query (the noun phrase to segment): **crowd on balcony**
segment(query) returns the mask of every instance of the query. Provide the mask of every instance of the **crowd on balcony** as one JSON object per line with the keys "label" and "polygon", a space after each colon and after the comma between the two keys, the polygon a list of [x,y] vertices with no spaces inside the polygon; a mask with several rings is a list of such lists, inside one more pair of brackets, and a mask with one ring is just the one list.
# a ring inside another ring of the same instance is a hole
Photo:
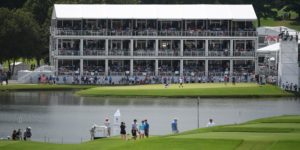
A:
{"label": "crowd on balcony", "polygon": [[228,56],[230,55],[230,51],[228,47],[228,43],[229,45],[228,41],[227,43],[225,42],[221,42],[223,43],[210,43],[208,47],[209,49],[209,56]]}
{"label": "crowd on balcony", "polygon": [[59,75],[75,75],[75,74],[79,75],[79,66],[75,65],[62,65],[64,66],[60,66],[59,65],[58,70]]}
{"label": "crowd on balcony", "polygon": [[120,73],[125,74],[125,72],[130,70],[130,66],[129,63],[125,63],[122,65],[112,63],[110,64],[109,65],[109,72],[112,73]]}
{"label": "crowd on balcony", "polygon": [[[233,25],[229,26],[228,21],[222,21],[215,23],[211,23],[207,24],[202,21],[192,21],[186,24],[186,27],[182,21],[167,21],[145,20],[110,20],[107,22],[104,20],[98,20],[90,21],[86,20],[80,21],[63,21],[59,20],[61,21],[57,21],[57,28],[62,32],[59,34],[69,34],[65,31],[80,31],[86,34],[93,34],[93,31],[98,32],[94,34],[104,35],[104,34],[113,35],[150,35],[154,36],[158,35],[165,36],[177,36],[181,35],[190,36],[227,36],[233,34],[239,36],[253,36],[255,35],[254,31],[256,30],[251,22],[244,22],[238,23],[233,27]],[[233,33],[228,32],[233,29]]]}
{"label": "crowd on balcony", "polygon": [[145,65],[139,64],[135,64],[133,69],[134,74],[139,75],[144,75],[142,74],[146,73],[146,75],[154,75],[154,70],[155,72],[154,65],[153,63],[152,65],[150,64]]}

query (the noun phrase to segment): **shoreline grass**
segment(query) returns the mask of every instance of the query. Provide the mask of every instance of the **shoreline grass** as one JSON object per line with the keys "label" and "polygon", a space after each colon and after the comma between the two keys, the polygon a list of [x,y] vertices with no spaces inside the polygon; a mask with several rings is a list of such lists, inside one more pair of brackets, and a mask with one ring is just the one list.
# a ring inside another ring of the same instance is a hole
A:
{"label": "shoreline grass", "polygon": [[239,83],[235,85],[229,84],[225,85],[224,83],[206,83],[204,84],[185,84],[183,88],[179,88],[177,84],[172,84],[170,87],[166,88],[162,84],[156,85],[147,85],[129,86],[99,87],[92,88],[76,92],[76,94],[80,96],[93,97],[162,97],[179,98],[190,97],[213,98],[237,98],[254,97],[252,98],[261,97],[291,97],[296,95],[282,90],[280,88],[272,85],[266,85],[260,86],[254,83]]}
{"label": "shoreline grass", "polygon": [[236,150],[234,149],[243,150],[253,149],[258,150],[263,150],[267,149],[271,150],[292,149],[299,149],[300,145],[300,115],[293,115],[291,116],[283,116],[259,119],[236,125],[225,125],[206,128],[202,128],[188,131],[178,134],[151,137],[148,139],[133,141],[134,140],[124,141],[116,137],[92,141],[79,144],[55,144],[38,142],[8,141],[0,141],[0,150],[16,150],[21,149],[25,150],[40,149],[45,149],[58,150],[62,149],[67,150],[81,150],[86,149],[95,150],[93,149],[102,150],[107,150],[130,149],[134,150],[145,149],[172,149],[179,150],[183,149],[190,150],[206,149],[213,150]]}
{"label": "shoreline grass", "polygon": [[39,84],[10,84],[8,85],[4,85],[0,86],[0,92],[3,91],[44,91],[67,90],[82,90],[92,88],[96,86],[88,85],[61,85]]}

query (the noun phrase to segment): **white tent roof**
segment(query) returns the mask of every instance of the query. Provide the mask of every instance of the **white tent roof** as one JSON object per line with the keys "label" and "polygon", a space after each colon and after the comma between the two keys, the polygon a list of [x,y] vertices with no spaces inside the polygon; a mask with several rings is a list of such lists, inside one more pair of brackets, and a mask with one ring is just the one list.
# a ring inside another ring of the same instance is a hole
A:
{"label": "white tent roof", "polygon": [[283,26],[263,26],[265,27],[261,27],[257,28],[258,34],[261,35],[271,35],[278,36],[276,35],[280,34],[281,31],[288,31],[290,35],[296,35],[297,33],[297,31],[293,29]]}
{"label": "white tent roof", "polygon": [[280,43],[276,43],[271,45],[258,49],[257,52],[275,52],[280,50]]}
{"label": "white tent roof", "polygon": [[201,4],[197,5],[137,5],[115,5],[99,4],[95,5],[81,4],[55,4],[53,12],[52,19],[200,19],[217,20],[221,19],[228,20],[256,20],[257,18],[254,9],[252,5],[205,5]]}

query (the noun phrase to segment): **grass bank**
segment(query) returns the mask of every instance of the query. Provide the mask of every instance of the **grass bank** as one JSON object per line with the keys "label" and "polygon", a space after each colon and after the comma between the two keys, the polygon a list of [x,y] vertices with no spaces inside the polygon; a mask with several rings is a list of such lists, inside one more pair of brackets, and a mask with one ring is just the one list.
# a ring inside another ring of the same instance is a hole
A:
{"label": "grass bank", "polygon": [[4,141],[0,141],[0,150],[30,150],[34,149],[59,150],[63,149],[66,150],[82,150],[86,149],[93,150],[95,149],[100,150],[108,150],[127,149],[136,150],[143,149],[150,150],[154,149],[191,150],[207,149],[212,150],[248,150],[252,149],[259,150],[281,150],[290,149],[295,150],[300,149],[300,116],[283,116],[279,117],[276,117],[261,119],[237,125],[215,126],[217,127],[203,128],[186,132],[180,134],[155,137],[147,139],[134,141],[133,140],[127,141],[123,141],[118,138],[112,138],[104,139],[78,144],[53,144],[34,142]]}
{"label": "grass bank", "polygon": [[95,87],[96,86],[82,85],[57,85],[39,84],[9,84],[11,85],[6,85],[0,86],[0,91],[45,91],[62,90],[80,90],[87,89]]}
{"label": "grass bank", "polygon": [[284,91],[277,87],[272,85],[268,85],[260,86],[254,83],[239,83],[235,85],[229,84],[225,85],[224,83],[206,83],[204,84],[184,84],[184,88],[179,88],[179,84],[173,84],[166,88],[162,84],[156,85],[147,85],[125,86],[101,87],[97,87],[79,91],[75,94],[82,96],[91,96],[98,97],[102,96],[125,97],[123,96],[130,97],[274,97],[291,96],[295,96],[292,94]]}

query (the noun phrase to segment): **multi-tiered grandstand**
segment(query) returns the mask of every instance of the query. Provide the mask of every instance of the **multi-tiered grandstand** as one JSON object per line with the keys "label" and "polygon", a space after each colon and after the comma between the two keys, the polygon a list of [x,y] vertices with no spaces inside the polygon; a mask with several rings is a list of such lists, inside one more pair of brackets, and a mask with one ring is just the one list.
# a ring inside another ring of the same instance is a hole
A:
{"label": "multi-tiered grandstand", "polygon": [[254,75],[256,66],[255,53],[258,46],[258,37],[254,23],[257,19],[255,12],[252,5],[67,5],[61,4],[54,6],[51,25],[50,50],[50,59],[51,65],[55,66],[57,75],[70,76],[86,76],[137,77],[156,77],[166,76],[170,77],[181,76],[200,77],[223,76],[227,74],[231,76],[237,76]]}

